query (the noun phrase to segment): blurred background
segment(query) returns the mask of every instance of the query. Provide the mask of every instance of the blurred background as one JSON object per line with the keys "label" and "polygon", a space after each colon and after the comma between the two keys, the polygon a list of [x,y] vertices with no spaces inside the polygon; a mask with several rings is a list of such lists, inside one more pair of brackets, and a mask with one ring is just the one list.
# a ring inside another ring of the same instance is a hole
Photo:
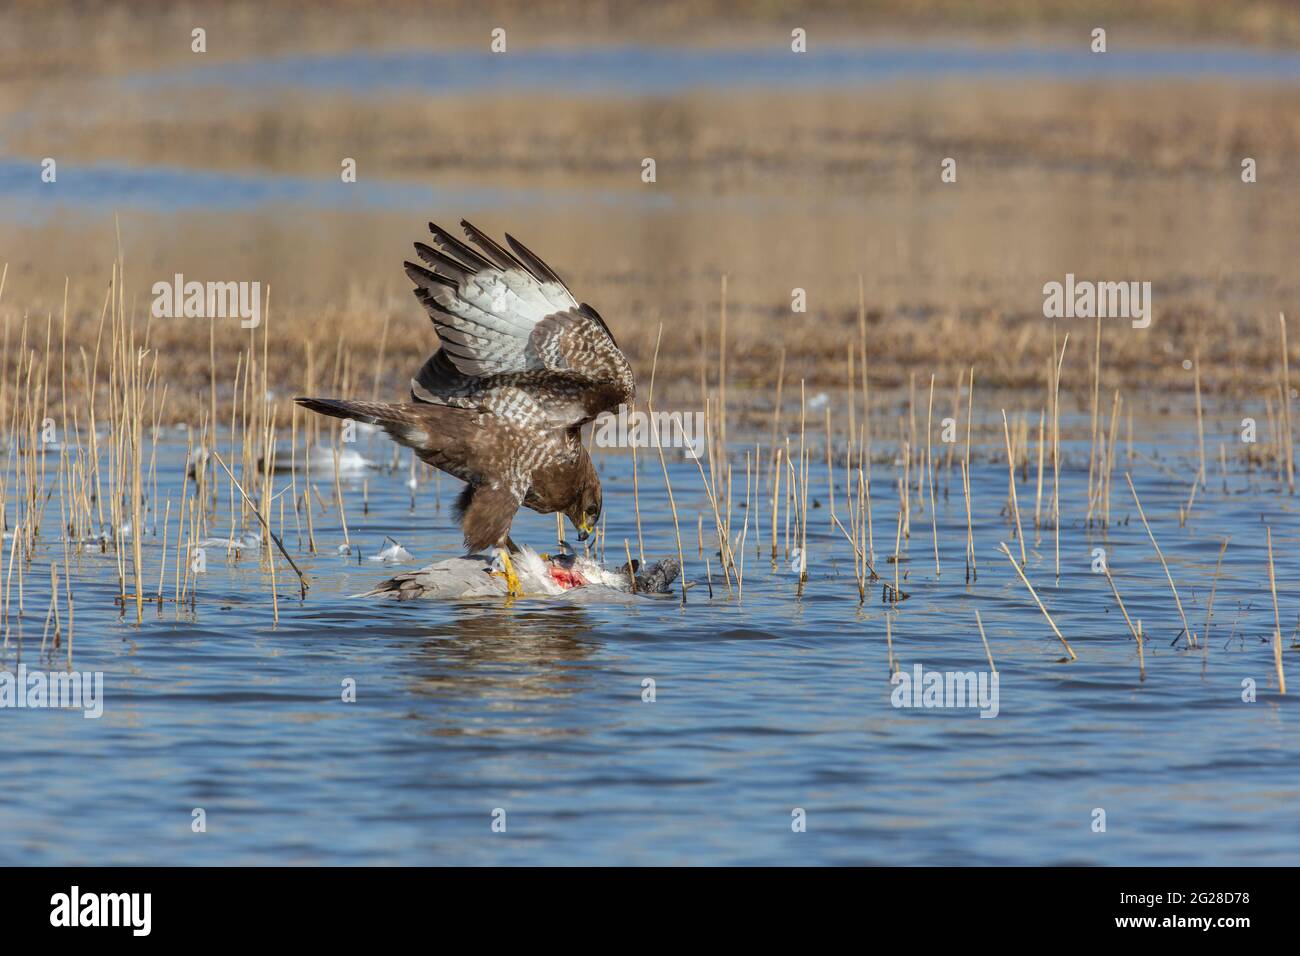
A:
{"label": "blurred background", "polygon": [[[1289,0],[1123,2],[900,0],[857,2],[473,2],[8,3],[0,13],[0,261],[10,267],[0,309],[8,320],[61,314],[67,292],[71,343],[97,326],[113,259],[123,256],[128,297],[146,315],[153,283],[181,273],[193,281],[259,281],[270,288],[281,381],[298,381],[308,340],[325,368],[340,353],[368,376],[386,337],[382,391],[396,393],[435,340],[400,268],[429,219],[451,227],[461,217],[523,239],[608,318],[645,379],[661,323],[665,331],[657,375],[696,383],[715,362],[723,274],[727,277],[729,371],[736,389],[770,387],[783,354],[788,377],[831,386],[845,378],[845,346],[864,310],[875,382],[888,386],[934,370],[947,382],[973,363],[986,383],[1037,387],[1053,331],[1042,317],[1042,283],[1064,277],[1153,281],[1157,319],[1149,331],[1114,335],[1105,375],[1190,388],[1180,363],[1194,340],[1206,354],[1205,389],[1246,393],[1276,358],[1276,314],[1297,301],[1300,123],[1300,4]],[[153,331],[172,381],[208,381],[208,324],[165,319]],[[219,378],[227,381],[242,339],[236,322],[218,330]],[[806,290],[808,312],[790,311],[793,289]],[[1244,157],[1256,160],[1258,182],[1242,183]],[[957,182],[941,182],[943,159],[956,159]],[[41,182],[43,159],[57,161],[57,182]],[[1106,30],[1106,54],[1092,52],[1094,28]],[[793,30],[804,30],[807,53],[792,52]],[[356,183],[339,175],[346,159],[356,161]],[[1084,348],[1066,358],[1087,367]]]}

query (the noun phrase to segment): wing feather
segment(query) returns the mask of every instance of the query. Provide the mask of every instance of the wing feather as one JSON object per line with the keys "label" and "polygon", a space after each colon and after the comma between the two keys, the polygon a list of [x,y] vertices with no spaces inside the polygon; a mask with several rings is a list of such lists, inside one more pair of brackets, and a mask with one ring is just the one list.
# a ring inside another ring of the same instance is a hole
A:
{"label": "wing feather", "polygon": [[480,407],[530,425],[542,420],[551,425],[580,423],[632,397],[635,388],[631,369],[603,318],[590,306],[578,302],[553,268],[511,235],[506,236],[509,252],[466,220],[460,222],[475,249],[430,222],[435,247],[416,242],[416,255],[432,269],[407,261],[406,272],[415,284],[415,295],[428,311],[442,344],[411,382],[412,395],[416,402]]}

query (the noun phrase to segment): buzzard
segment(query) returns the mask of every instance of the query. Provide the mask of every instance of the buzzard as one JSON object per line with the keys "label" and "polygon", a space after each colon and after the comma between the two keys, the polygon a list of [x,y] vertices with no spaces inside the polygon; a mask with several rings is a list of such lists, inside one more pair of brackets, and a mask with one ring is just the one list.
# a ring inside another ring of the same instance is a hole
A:
{"label": "buzzard", "polygon": [[608,325],[592,307],[579,303],[553,269],[508,233],[506,249],[468,222],[461,220],[468,244],[430,222],[433,245],[414,243],[422,264],[403,263],[441,343],[411,381],[411,401],[398,404],[298,397],[296,403],[322,414],[378,425],[429,464],[467,483],[455,506],[469,554],[498,549],[511,595],[521,593],[510,557],[512,520],[521,505],[543,514],[559,512],[568,517],[584,541],[601,515],[601,485],[579,433],[582,425],[634,398],[634,376]]}

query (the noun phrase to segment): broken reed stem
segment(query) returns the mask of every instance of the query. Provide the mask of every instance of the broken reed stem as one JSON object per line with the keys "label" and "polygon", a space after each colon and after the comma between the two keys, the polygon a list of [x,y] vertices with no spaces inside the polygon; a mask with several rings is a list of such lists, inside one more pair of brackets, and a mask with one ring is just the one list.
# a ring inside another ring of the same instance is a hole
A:
{"label": "broken reed stem", "polygon": [[1119,588],[1115,587],[1115,579],[1110,576],[1110,564],[1102,564],[1106,571],[1106,580],[1110,581],[1110,591],[1115,597],[1115,604],[1119,605],[1119,613],[1125,615],[1125,621],[1128,625],[1128,629],[1138,644],[1138,680],[1147,680],[1147,653],[1143,647],[1145,641],[1141,632],[1141,621],[1136,628],[1130,618],[1124,602],[1119,597]]}
{"label": "broken reed stem", "polygon": [[1139,658],[1140,680],[1145,681],[1144,641],[1139,626],[1135,627],[1120,596],[1110,571],[1108,564],[1103,564],[1104,572],[1113,594],[1132,635],[1137,645]]}
{"label": "broken reed stem", "polygon": [[1213,608],[1216,590],[1224,555],[1231,536],[1224,538],[1218,557],[1210,594],[1207,602],[1206,615],[1206,620],[1201,639],[1203,646],[1203,655],[1208,653],[1209,640],[1210,634]]}
{"label": "broken reed stem", "polygon": [[1282,639],[1280,627],[1280,618],[1276,587],[1271,532],[1271,526],[1266,526],[1266,532],[1269,580],[1275,619],[1275,627],[1273,645],[1275,664],[1280,694],[1286,696],[1286,687],[1282,656]]}
{"label": "broken reed stem", "polygon": [[1065,648],[1071,661],[1077,660],[1077,657],[1055,623],[1050,614],[1028,580],[1022,568],[1016,562],[1014,557],[1005,542],[1000,542],[999,549],[1004,553],[1033,598],[1040,610],[1048,621],[1053,631]]}
{"label": "broken reed stem", "polygon": [[979,612],[977,608],[975,614],[980,634],[990,666],[991,672],[994,674],[998,673],[992,657],[991,652]]}
{"label": "broken reed stem", "polygon": [[301,593],[304,598],[309,587],[307,580],[300,569],[285,548],[280,539],[271,529],[261,514],[219,454],[213,449],[212,456],[221,466],[226,473],[232,486],[239,492],[243,500],[262,524],[267,533],[279,549],[298,577],[300,583]]}
{"label": "broken reed stem", "polygon": [[1121,599],[1110,570],[1108,564],[1103,564],[1104,573],[1112,590],[1113,594],[1133,637],[1141,644],[1137,631]]}
{"label": "broken reed stem", "polygon": [[1125,471],[1125,477],[1134,499],[1142,521],[1164,570],[1174,598],[1183,626],[1184,632],[1191,646],[1196,646],[1196,637],[1191,631],[1183,607],[1167,563],[1148,522],[1129,473]]}

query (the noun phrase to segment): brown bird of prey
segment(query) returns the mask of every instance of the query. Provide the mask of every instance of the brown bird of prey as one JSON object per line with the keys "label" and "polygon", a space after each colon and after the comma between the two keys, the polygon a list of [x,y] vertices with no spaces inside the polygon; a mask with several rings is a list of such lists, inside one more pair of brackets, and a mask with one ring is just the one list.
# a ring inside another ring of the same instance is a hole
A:
{"label": "brown bird of prey", "polygon": [[592,307],[579,303],[558,275],[524,245],[506,234],[507,250],[465,220],[460,223],[471,246],[430,222],[433,244],[415,243],[416,254],[429,268],[407,261],[404,269],[415,285],[414,294],[430,315],[441,344],[411,380],[411,401],[398,404],[297,397],[296,403],[323,414],[377,425],[428,463],[467,483],[455,506],[469,554],[498,548],[510,594],[521,592],[510,558],[512,520],[521,505],[543,514],[560,512],[569,518],[583,541],[593,529],[602,509],[601,485],[580,435],[580,426],[634,398],[634,376],[608,325]]}

